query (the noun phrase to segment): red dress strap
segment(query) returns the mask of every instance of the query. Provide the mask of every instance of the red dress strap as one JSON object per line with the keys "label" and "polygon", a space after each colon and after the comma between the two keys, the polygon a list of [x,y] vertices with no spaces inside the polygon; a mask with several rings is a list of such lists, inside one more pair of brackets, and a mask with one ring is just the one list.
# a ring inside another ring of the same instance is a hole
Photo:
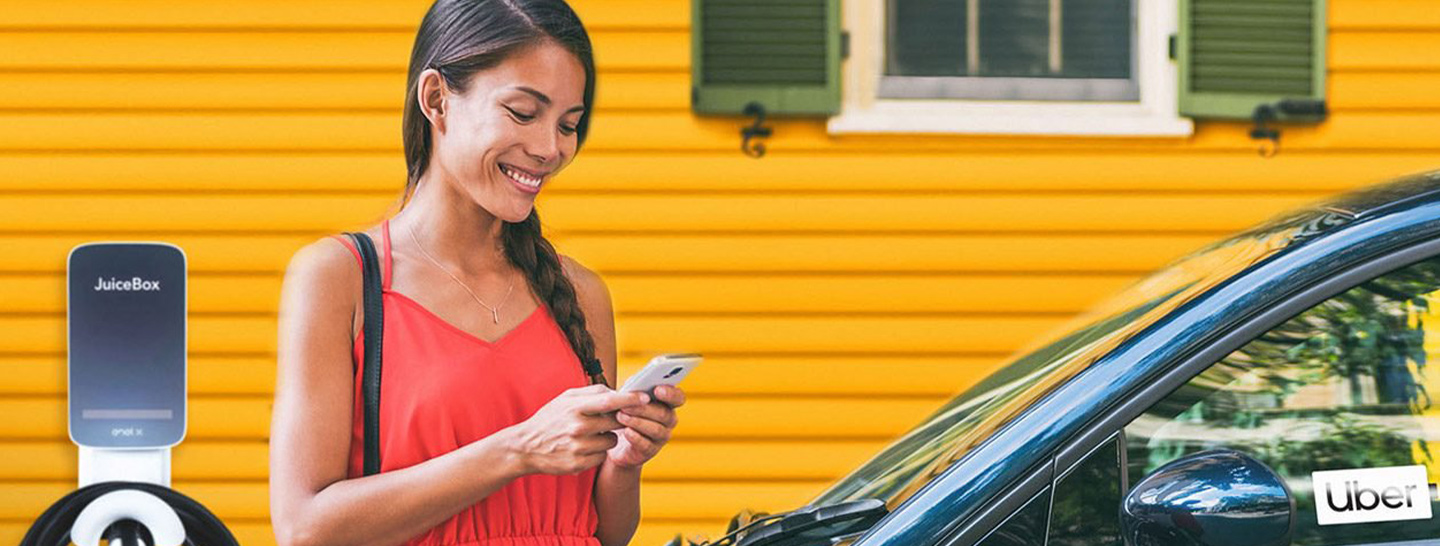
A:
{"label": "red dress strap", "polygon": [[354,256],[358,263],[362,263],[362,259],[358,250],[354,246],[352,241],[349,237],[342,234],[338,234],[334,235],[330,235],[330,237],[334,238],[347,248]]}
{"label": "red dress strap", "polygon": [[[383,223],[382,239],[380,253],[382,257],[382,291],[388,291],[390,287],[392,263],[390,248],[389,225],[389,221],[387,218]],[[329,235],[338,240],[350,250],[359,264],[364,265],[358,249],[354,245],[352,240],[348,236],[341,234]]]}

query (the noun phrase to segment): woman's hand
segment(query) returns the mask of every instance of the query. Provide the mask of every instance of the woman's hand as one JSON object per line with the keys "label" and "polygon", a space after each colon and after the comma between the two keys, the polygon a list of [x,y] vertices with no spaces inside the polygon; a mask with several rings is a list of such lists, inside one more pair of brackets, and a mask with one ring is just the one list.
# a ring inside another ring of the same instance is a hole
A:
{"label": "woman's hand", "polygon": [[614,430],[625,428],[615,417],[615,411],[625,408],[641,406],[648,400],[648,395],[641,393],[622,393],[614,391],[604,384],[592,385],[568,389],[547,403],[528,419],[507,429],[513,440],[512,444],[518,455],[523,473],[572,474],[597,466],[605,461],[607,451],[618,444]]}
{"label": "woman's hand", "polygon": [[622,408],[614,417],[624,428],[620,429],[616,445],[608,451],[608,458],[611,463],[622,467],[637,468],[654,457],[668,441],[678,421],[675,409],[683,405],[686,398],[683,390],[677,386],[661,385],[654,390],[657,400],[641,405]]}

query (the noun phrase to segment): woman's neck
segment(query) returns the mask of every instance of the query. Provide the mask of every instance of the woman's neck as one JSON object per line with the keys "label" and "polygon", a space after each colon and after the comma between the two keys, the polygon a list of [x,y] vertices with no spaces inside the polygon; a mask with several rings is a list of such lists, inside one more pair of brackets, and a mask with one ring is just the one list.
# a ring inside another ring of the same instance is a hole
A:
{"label": "woman's neck", "polygon": [[469,197],[456,191],[453,186],[431,176],[437,172],[433,168],[421,180],[408,203],[391,221],[392,242],[397,239],[413,244],[410,229],[428,254],[457,273],[468,276],[509,269],[501,249],[501,231],[505,222],[472,201]]}

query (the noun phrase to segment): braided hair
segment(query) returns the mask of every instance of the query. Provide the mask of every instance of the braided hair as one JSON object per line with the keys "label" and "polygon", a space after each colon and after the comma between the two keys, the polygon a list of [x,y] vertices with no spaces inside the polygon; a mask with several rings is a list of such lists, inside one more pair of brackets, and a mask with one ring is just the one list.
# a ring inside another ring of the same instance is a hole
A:
{"label": "braided hair", "polygon": [[[550,39],[574,54],[584,68],[586,82],[583,97],[584,110],[576,126],[577,152],[585,142],[594,101],[595,67],[590,39],[577,14],[562,0],[436,0],[423,17],[409,61],[406,98],[402,127],[407,176],[402,209],[428,167],[432,146],[429,121],[418,106],[417,80],[426,69],[436,69],[450,88],[463,93],[474,73],[495,66],[522,49]],[[530,288],[547,307],[564,334],[592,383],[607,383],[573,285],[563,272],[558,253],[543,235],[537,210],[533,210],[523,221],[503,224],[501,236],[507,259],[524,274]]]}

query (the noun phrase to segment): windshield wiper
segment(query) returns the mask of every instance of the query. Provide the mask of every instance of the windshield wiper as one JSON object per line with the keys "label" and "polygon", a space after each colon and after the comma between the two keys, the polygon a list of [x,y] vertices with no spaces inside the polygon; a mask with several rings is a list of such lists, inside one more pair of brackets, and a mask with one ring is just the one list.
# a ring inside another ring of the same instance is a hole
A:
{"label": "windshield wiper", "polygon": [[889,512],[881,499],[861,499],[826,505],[803,507],[794,510],[773,514],[762,514],[736,529],[734,524],[739,521],[739,513],[732,521],[730,532],[719,539],[701,544],[697,544],[684,539],[679,534],[665,546],[798,546],[809,543],[826,542],[830,539],[865,531]]}
{"label": "windshield wiper", "polygon": [[798,509],[787,513],[776,522],[758,528],[742,537],[736,546],[800,546],[805,544],[826,543],[831,539],[867,530],[888,513],[885,502],[879,499],[860,499],[858,500]]}

